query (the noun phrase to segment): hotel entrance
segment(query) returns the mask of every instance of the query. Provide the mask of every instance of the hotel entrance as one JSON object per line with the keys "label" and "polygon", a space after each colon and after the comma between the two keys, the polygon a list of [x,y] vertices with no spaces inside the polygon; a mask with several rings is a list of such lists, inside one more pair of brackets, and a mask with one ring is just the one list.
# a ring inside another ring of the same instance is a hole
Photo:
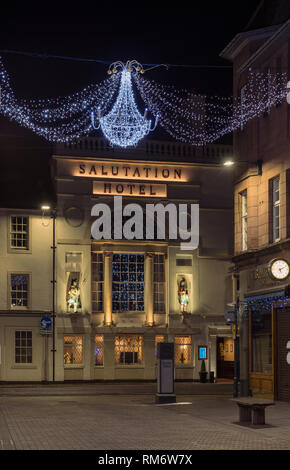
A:
{"label": "hotel entrance", "polygon": [[233,338],[229,337],[217,337],[217,379],[234,379],[234,342]]}

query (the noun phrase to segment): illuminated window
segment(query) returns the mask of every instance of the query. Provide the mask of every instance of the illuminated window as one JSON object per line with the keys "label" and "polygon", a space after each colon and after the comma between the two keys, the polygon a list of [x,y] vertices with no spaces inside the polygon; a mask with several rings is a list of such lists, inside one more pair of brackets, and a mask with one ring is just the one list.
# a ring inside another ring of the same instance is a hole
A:
{"label": "illuminated window", "polygon": [[95,360],[95,365],[98,366],[103,366],[104,362],[104,336],[102,335],[96,335],[95,338],[95,348],[94,352]]}
{"label": "illuminated window", "polygon": [[143,340],[141,335],[120,335],[115,337],[115,360],[116,364],[121,365],[132,365],[141,364],[142,360]]}
{"label": "illuminated window", "polygon": [[155,338],[155,362],[157,365],[157,347],[158,343],[162,343],[166,340],[165,339],[164,335],[156,335]]}
{"label": "illuminated window", "polygon": [[15,331],[15,363],[21,363],[23,364],[32,363],[32,331],[24,331],[20,330],[22,331]]}
{"label": "illuminated window", "polygon": [[112,261],[112,308],[114,312],[131,311],[144,311],[144,254],[114,254]]}
{"label": "illuminated window", "polygon": [[247,190],[244,190],[239,194],[240,198],[241,221],[241,245],[242,251],[246,251],[248,247],[248,233],[247,208]]}
{"label": "illuminated window", "polygon": [[103,312],[103,293],[104,285],[103,280],[104,282],[103,271],[103,253],[92,253],[92,312]]}
{"label": "illuminated window", "polygon": [[175,336],[175,364],[192,364],[192,340],[191,336]]}
{"label": "illuminated window", "polygon": [[64,336],[64,364],[82,364],[83,362],[83,337],[74,335],[72,336]]}
{"label": "illuminated window", "polygon": [[154,275],[153,279],[154,285],[154,313],[165,313],[165,255],[159,255],[154,255]]}
{"label": "illuminated window", "polygon": [[29,218],[24,216],[10,216],[10,248],[18,250],[28,250],[29,246],[29,240],[28,236],[29,226]]}
{"label": "illuminated window", "polygon": [[270,229],[271,231],[270,236],[271,242],[276,242],[280,240],[280,177],[278,176],[269,181],[269,187],[270,193],[269,198],[271,207],[270,208]]}
{"label": "illuminated window", "polygon": [[29,274],[10,274],[10,304],[12,308],[23,307],[29,307]]}

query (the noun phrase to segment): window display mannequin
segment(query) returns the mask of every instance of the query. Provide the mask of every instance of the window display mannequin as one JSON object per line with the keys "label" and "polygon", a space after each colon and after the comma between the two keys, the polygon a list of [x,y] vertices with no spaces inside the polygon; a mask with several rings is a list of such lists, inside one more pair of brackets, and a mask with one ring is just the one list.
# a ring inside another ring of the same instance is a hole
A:
{"label": "window display mannequin", "polygon": [[76,313],[78,308],[81,308],[80,291],[80,290],[77,279],[72,279],[71,284],[68,291],[68,297],[67,302],[68,306],[68,310],[69,312],[72,307],[75,314]]}
{"label": "window display mannequin", "polygon": [[184,277],[180,280],[178,288],[178,298],[180,306],[180,311],[181,313],[186,312],[187,306],[189,302],[189,298],[188,294],[187,283],[186,279]]}

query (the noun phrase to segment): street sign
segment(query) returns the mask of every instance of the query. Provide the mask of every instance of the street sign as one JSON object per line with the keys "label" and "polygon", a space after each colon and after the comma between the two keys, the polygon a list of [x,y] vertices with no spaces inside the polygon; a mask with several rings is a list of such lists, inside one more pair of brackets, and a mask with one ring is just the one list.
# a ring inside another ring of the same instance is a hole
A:
{"label": "street sign", "polygon": [[233,324],[232,326],[232,330],[233,338],[236,339],[236,332],[237,334],[236,328],[236,324]]}
{"label": "street sign", "polygon": [[43,329],[49,329],[51,327],[52,321],[50,317],[46,316],[41,318],[40,324]]}
{"label": "street sign", "polygon": [[52,334],[52,330],[48,329],[40,329],[40,334],[43,335],[48,335]]}
{"label": "street sign", "polygon": [[231,324],[235,323],[236,314],[235,310],[228,310],[225,314],[225,319],[227,324]]}

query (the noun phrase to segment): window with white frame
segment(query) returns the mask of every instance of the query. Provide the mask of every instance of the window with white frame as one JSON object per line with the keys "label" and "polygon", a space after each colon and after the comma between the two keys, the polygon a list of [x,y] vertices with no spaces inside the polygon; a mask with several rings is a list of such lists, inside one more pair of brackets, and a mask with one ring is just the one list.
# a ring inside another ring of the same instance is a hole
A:
{"label": "window with white frame", "polygon": [[10,248],[17,250],[29,250],[29,218],[26,216],[10,216]]}
{"label": "window with white frame", "polygon": [[29,274],[24,274],[17,273],[13,274],[10,274],[10,306],[13,308],[25,307],[29,307]]}
{"label": "window with white frame", "polygon": [[247,219],[248,215],[247,202],[247,190],[243,190],[239,195],[240,199],[240,204],[241,224],[241,247],[242,251],[246,251],[248,247],[248,223]]}
{"label": "window with white frame", "polygon": [[64,338],[64,365],[82,364],[83,362],[83,336],[73,335],[65,335]]}
{"label": "window with white frame", "polygon": [[18,331],[15,331],[15,363],[20,364],[31,364],[32,362],[32,331],[27,331],[22,330]]}
{"label": "window with white frame", "polygon": [[119,335],[115,337],[115,363],[119,365],[136,365],[142,363],[143,353],[143,340],[142,335]]}
{"label": "window with white frame", "polygon": [[270,193],[271,208],[272,234],[272,242],[276,242],[280,240],[280,176],[278,176],[270,180]]}
{"label": "window with white frame", "polygon": [[154,263],[154,274],[153,278],[154,288],[154,313],[165,313],[165,256],[162,254],[156,254],[153,261]]}

